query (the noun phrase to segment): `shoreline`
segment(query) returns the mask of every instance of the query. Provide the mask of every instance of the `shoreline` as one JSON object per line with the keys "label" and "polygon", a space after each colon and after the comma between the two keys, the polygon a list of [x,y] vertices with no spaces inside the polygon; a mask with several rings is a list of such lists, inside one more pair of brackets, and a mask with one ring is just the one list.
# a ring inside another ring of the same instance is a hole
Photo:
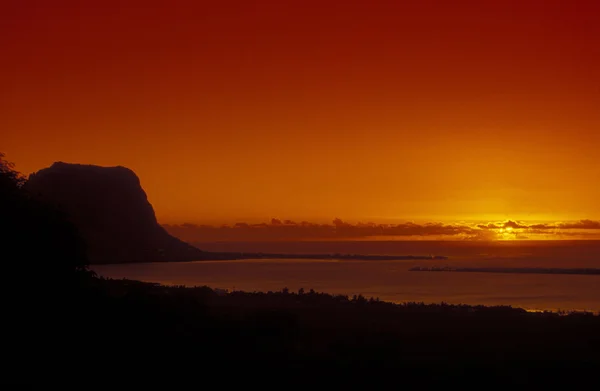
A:
{"label": "shoreline", "polygon": [[426,267],[416,266],[407,270],[417,272],[448,272],[471,273],[494,273],[517,274],[543,274],[566,275],[600,275],[600,268],[546,268],[524,267],[520,268],[512,267],[435,267]]}
{"label": "shoreline", "polygon": [[407,255],[385,255],[353,254],[332,253],[322,254],[301,254],[279,253],[219,252],[205,252],[205,257],[184,259],[167,260],[120,262],[92,262],[89,266],[98,265],[112,265],[129,264],[152,263],[202,262],[205,261],[223,261],[246,260],[279,259],[316,260],[349,260],[372,261],[389,261],[412,260],[448,260],[450,257],[438,255],[423,256]]}
{"label": "shoreline", "polygon": [[172,284],[166,284],[159,282],[145,281],[126,278],[116,278],[97,276],[98,281],[102,283],[132,286],[145,286],[160,290],[182,290],[191,293],[200,290],[210,291],[215,297],[219,297],[224,300],[228,297],[251,297],[258,300],[262,297],[272,296],[297,297],[316,297],[341,298],[346,301],[368,303],[377,303],[399,309],[406,308],[434,309],[442,312],[459,310],[463,312],[499,310],[510,311],[515,313],[560,316],[583,314],[589,314],[600,317],[600,310],[584,309],[537,308],[507,304],[485,304],[439,301],[421,301],[409,300],[399,301],[387,300],[361,294],[350,294],[333,293],[311,289],[300,289],[297,293],[284,287],[278,290],[254,291],[239,289],[232,290],[203,284],[191,286]]}

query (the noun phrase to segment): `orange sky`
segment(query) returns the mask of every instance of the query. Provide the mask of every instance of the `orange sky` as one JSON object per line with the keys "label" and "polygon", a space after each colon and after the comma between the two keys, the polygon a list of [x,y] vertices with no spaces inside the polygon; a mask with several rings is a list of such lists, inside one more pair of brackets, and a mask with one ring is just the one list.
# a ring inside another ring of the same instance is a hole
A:
{"label": "orange sky", "polygon": [[250,1],[35,1],[7,0],[0,4],[0,148],[25,174],[49,165],[54,161],[127,166],[138,174],[161,223],[218,223],[270,221],[271,217],[329,222],[336,216],[348,221],[422,221],[493,220],[562,221],[600,218],[600,1],[441,1]]}

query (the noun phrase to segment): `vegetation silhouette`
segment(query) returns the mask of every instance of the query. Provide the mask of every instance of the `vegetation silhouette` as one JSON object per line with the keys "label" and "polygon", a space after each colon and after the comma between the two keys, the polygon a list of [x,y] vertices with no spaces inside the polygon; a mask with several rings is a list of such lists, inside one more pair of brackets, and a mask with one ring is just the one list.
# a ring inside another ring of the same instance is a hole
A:
{"label": "vegetation silhouette", "polygon": [[43,355],[59,351],[69,335],[76,335],[77,324],[72,322],[74,312],[82,305],[86,305],[79,296],[83,289],[95,275],[87,269],[87,259],[85,245],[76,228],[66,217],[64,212],[33,197],[24,189],[25,179],[0,153],[0,220],[2,227],[0,238],[0,249],[3,271],[2,285],[4,292],[3,319],[3,330],[5,338],[3,349],[9,360],[10,373],[18,373],[26,368],[38,368],[42,361],[48,362],[50,358]]}
{"label": "vegetation silhouette", "polygon": [[562,384],[572,386],[593,379],[600,367],[600,316],[589,313],[531,313],[518,308],[416,303],[393,304],[358,295],[351,298],[301,289],[296,293],[284,288],[281,292],[230,292],[203,287],[166,286],[136,281],[102,279],[87,271],[84,244],[65,214],[27,194],[22,177],[2,158],[0,166],[0,209],[4,230],[1,245],[3,259],[9,278],[5,278],[6,297],[3,352],[6,358],[4,381],[10,383],[51,383],[82,386],[102,383],[158,386],[160,381],[168,381],[169,387],[184,380],[206,386],[216,380],[221,388],[234,384],[286,387],[304,385],[312,388],[332,384],[337,387],[377,386],[380,382],[399,387],[436,387],[458,382],[475,386],[530,385],[537,387]]}
{"label": "vegetation silhouette", "polygon": [[64,282],[73,281],[73,277],[87,273],[87,267],[88,263],[84,243],[79,234],[76,227],[67,219],[63,211],[34,198],[24,189],[25,179],[21,174],[14,170],[14,165],[4,159],[4,154],[0,153],[0,212],[2,219],[3,230],[1,248],[3,258],[11,262],[5,262],[4,266],[10,268],[13,276],[18,276],[18,284],[33,279],[51,280]]}

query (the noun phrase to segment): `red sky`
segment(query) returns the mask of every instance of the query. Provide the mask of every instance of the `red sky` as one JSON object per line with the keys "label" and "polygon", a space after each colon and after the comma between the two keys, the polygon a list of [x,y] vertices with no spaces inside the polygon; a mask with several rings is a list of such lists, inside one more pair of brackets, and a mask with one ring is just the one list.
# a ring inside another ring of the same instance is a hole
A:
{"label": "red sky", "polygon": [[348,221],[437,221],[446,223],[462,220],[566,221],[600,218],[600,25],[600,1],[280,1],[35,1],[9,0],[0,3],[0,149],[26,174],[58,161],[126,166],[137,172],[161,222],[175,224],[186,222],[212,224],[269,221],[273,218],[329,222],[336,216]]}

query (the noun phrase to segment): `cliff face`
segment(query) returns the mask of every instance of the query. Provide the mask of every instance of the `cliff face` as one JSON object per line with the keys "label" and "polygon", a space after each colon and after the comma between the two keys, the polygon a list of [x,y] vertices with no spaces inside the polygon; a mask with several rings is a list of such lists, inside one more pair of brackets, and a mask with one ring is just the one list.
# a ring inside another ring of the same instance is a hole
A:
{"label": "cliff face", "polygon": [[89,259],[91,264],[108,263],[175,261],[186,261],[203,258],[204,252],[170,235],[158,224],[152,207],[135,173],[124,167],[104,167],[58,162],[31,175],[25,187],[31,194],[57,206],[66,212],[79,231],[86,243]]}

